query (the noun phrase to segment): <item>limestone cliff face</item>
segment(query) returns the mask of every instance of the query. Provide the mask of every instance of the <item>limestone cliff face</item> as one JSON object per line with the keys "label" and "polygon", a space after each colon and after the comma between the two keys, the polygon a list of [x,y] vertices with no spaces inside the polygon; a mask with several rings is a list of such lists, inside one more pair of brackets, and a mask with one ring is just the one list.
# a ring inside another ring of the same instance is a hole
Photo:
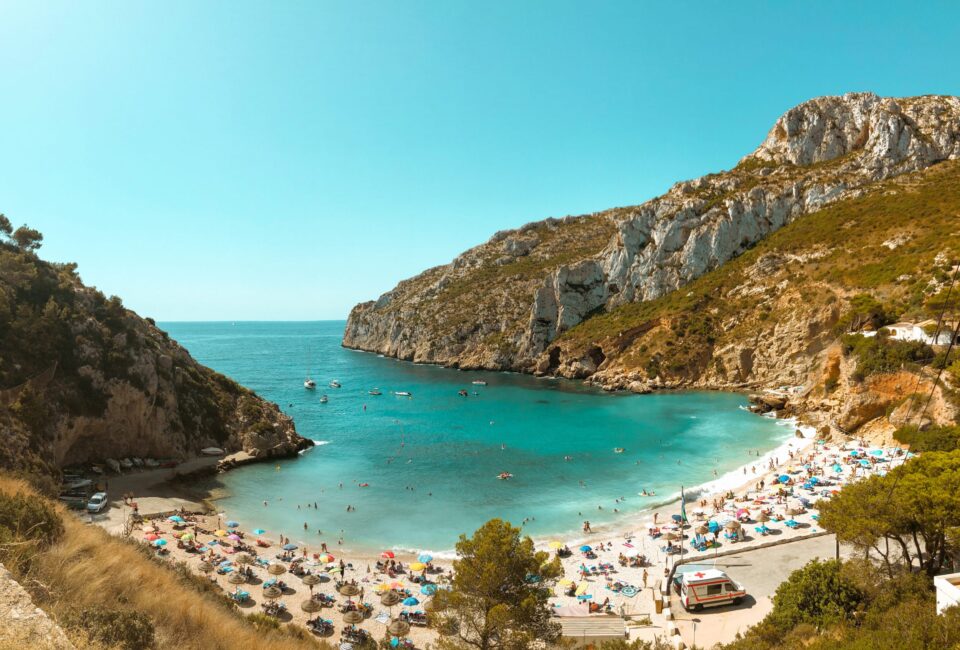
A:
{"label": "limestone cliff face", "polygon": [[153,323],[124,308],[118,298],[108,298],[81,283],[73,265],[53,265],[8,244],[0,244],[0,425],[5,441],[0,447],[0,465],[20,470],[48,471],[71,464],[130,456],[181,459],[211,445],[230,451],[243,450],[258,458],[293,455],[311,442],[298,436],[292,422],[277,406],[197,362]]}
{"label": "limestone cliff face", "polygon": [[[469,368],[493,368],[588,377],[602,367],[607,354],[599,347],[568,363],[551,344],[556,338],[599,313],[664,296],[730,261],[785,225],[835,202],[855,197],[880,181],[960,156],[960,98],[931,96],[896,99],[863,93],[815,99],[797,106],[778,119],[761,145],[732,170],[677,184],[665,194],[639,206],[561,220],[549,220],[499,234],[450,263],[403,282],[376,301],[360,304],[349,315],[343,345],[411,360]],[[766,363],[759,357],[739,361],[752,366]]]}

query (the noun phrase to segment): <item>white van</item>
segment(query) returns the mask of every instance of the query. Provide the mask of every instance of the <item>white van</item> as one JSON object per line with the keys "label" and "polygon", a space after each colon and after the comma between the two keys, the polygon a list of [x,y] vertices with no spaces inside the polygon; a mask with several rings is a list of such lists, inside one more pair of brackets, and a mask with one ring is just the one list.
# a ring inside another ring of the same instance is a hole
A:
{"label": "white van", "polygon": [[730,604],[738,605],[747,594],[742,586],[730,578],[722,571],[714,569],[706,569],[680,574],[674,578],[674,582],[682,604],[689,611],[699,611],[705,607],[720,606]]}
{"label": "white van", "polygon": [[87,504],[86,508],[89,513],[98,513],[108,506],[107,495],[105,492],[96,492],[90,499]]}

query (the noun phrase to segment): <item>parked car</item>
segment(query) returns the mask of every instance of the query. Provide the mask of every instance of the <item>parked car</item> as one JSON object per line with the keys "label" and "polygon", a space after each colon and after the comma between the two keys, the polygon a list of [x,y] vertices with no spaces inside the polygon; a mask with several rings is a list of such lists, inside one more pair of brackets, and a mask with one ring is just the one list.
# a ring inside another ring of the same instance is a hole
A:
{"label": "parked car", "polygon": [[98,513],[105,509],[108,505],[107,496],[106,492],[98,492],[92,495],[86,506],[87,511],[91,513]]}

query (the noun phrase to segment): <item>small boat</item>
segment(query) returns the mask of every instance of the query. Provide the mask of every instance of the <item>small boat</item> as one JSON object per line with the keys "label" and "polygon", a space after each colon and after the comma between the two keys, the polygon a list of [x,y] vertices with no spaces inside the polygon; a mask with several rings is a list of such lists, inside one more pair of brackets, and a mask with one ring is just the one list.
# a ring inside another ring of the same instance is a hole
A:
{"label": "small boat", "polygon": [[394,393],[397,397],[398,396],[412,397],[412,393],[411,393],[407,391],[397,391]]}
{"label": "small boat", "polygon": [[613,449],[614,453],[621,454],[625,452],[625,449],[621,447],[617,447]]}
{"label": "small boat", "polygon": [[212,456],[219,456],[224,454],[224,450],[220,448],[214,447],[209,447],[201,449],[201,453],[205,455]]}
{"label": "small boat", "polygon": [[149,468],[157,468],[161,465],[158,461],[152,458],[148,458],[144,460],[145,466]]}
{"label": "small boat", "polygon": [[341,383],[337,380],[333,379],[328,385],[332,388],[339,388],[341,387]]}
{"label": "small boat", "polygon": [[309,389],[311,390],[316,388],[316,383],[313,379],[308,378],[304,380],[304,385],[303,383],[305,389]]}
{"label": "small boat", "polygon": [[487,385],[487,381],[483,380],[475,380],[471,382],[474,385],[478,385],[485,386]]}
{"label": "small boat", "polygon": [[121,467],[118,461],[112,458],[108,458],[104,461],[110,469],[115,473],[121,473]]}
{"label": "small boat", "polygon": [[513,476],[511,473],[507,472],[502,472],[496,477],[501,480],[506,480],[512,478]]}
{"label": "small boat", "polygon": [[320,398],[320,403],[327,403],[328,401],[328,396],[324,394]]}
{"label": "small boat", "polygon": [[468,392],[464,389],[462,389],[458,391],[458,395],[462,397],[468,397]]}
{"label": "small boat", "polygon": [[132,469],[134,465],[132,461],[128,458],[124,458],[119,461],[120,465],[123,469]]}
{"label": "small boat", "polygon": [[375,388],[369,391],[368,390],[370,396],[371,395],[377,396],[382,395],[382,392],[377,388]]}

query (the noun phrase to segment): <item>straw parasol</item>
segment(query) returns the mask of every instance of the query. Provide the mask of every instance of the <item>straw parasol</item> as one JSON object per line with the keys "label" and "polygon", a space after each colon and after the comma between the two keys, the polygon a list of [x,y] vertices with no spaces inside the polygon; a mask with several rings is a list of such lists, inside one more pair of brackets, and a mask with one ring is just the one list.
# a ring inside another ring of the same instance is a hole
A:
{"label": "straw parasol", "polygon": [[393,636],[399,637],[404,636],[410,631],[410,624],[405,621],[398,619],[396,619],[389,624],[388,629],[389,633]]}
{"label": "straw parasol", "polygon": [[302,583],[308,586],[313,586],[320,583],[321,579],[319,575],[313,574],[308,574],[302,578]]}
{"label": "straw parasol", "polygon": [[350,584],[345,584],[340,586],[338,590],[340,594],[345,595],[343,596],[351,597],[359,594],[359,590],[356,585]]}
{"label": "straw parasol", "polygon": [[199,564],[199,570],[204,573],[211,573],[215,567],[210,562],[204,561]]}
{"label": "straw parasol", "polygon": [[400,597],[397,593],[393,591],[389,591],[381,597],[381,603],[387,607],[391,607],[395,605],[400,602]]}
{"label": "straw parasol", "polygon": [[273,600],[281,597],[282,593],[281,589],[275,586],[267,587],[263,592],[263,596],[268,599]]}
{"label": "straw parasol", "polygon": [[245,565],[249,565],[254,563],[254,558],[250,554],[246,553],[242,553],[237,556],[236,561],[237,563]]}
{"label": "straw parasol", "polygon": [[358,611],[354,610],[346,613],[343,617],[343,621],[348,624],[354,625],[363,622],[363,615]]}
{"label": "straw parasol", "polygon": [[763,523],[769,521],[770,519],[769,515],[765,512],[761,512],[756,518],[757,522]]}
{"label": "straw parasol", "polygon": [[671,541],[677,541],[681,539],[681,537],[676,533],[672,532],[668,532],[662,537],[666,540]]}
{"label": "straw parasol", "polygon": [[730,520],[725,526],[726,530],[734,531],[738,530],[741,526],[739,522],[735,520]]}
{"label": "straw parasol", "polygon": [[273,563],[269,565],[268,570],[269,573],[276,576],[284,574],[287,570],[286,567],[281,564],[277,563]]}
{"label": "straw parasol", "polygon": [[238,585],[246,583],[247,579],[244,575],[238,572],[233,572],[228,576],[227,580],[232,584]]}
{"label": "straw parasol", "polygon": [[797,515],[802,514],[803,510],[797,507],[790,507],[786,509],[787,514],[793,516]]}
{"label": "straw parasol", "polygon": [[696,532],[701,535],[705,535],[709,533],[709,529],[708,525],[704,524],[701,524],[696,528]]}
{"label": "straw parasol", "polygon": [[321,607],[320,603],[315,600],[311,598],[301,602],[301,608],[304,612],[309,613],[314,613],[320,611]]}

